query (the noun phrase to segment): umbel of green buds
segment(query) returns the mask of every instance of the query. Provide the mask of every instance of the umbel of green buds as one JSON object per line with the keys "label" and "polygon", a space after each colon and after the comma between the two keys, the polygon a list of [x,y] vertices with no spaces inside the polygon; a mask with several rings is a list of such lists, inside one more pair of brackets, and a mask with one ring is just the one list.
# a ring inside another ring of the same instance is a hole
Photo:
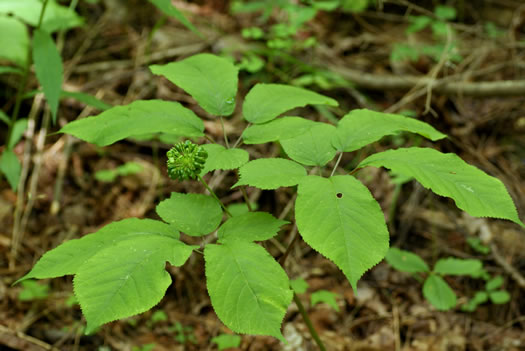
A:
{"label": "umbel of green buds", "polygon": [[178,143],[167,152],[167,164],[168,174],[171,179],[183,181],[184,180],[197,178],[204,166],[206,159],[208,156],[207,152],[200,146],[195,144],[188,140],[187,141]]}

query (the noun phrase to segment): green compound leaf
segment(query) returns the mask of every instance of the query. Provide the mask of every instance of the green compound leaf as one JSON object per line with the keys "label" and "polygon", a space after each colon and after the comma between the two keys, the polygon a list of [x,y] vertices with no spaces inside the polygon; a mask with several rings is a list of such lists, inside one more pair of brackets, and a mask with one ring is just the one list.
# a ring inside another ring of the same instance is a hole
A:
{"label": "green compound leaf", "polygon": [[301,179],[305,177],[307,173],[304,167],[290,160],[278,158],[264,158],[255,160],[249,162],[240,168],[239,171],[240,178],[238,182],[232,186],[232,188],[243,185],[250,185],[265,190],[297,185]]}
{"label": "green compound leaf", "polygon": [[425,281],[423,288],[423,294],[426,299],[435,307],[439,310],[445,311],[455,307],[456,303],[456,295],[447,283],[440,277],[432,274]]}
{"label": "green compound leaf", "polygon": [[164,65],[153,65],[149,67],[154,74],[163,76],[186,91],[198,102],[201,107],[209,113],[216,116],[229,116],[234,112],[235,106],[235,99],[237,91],[238,71],[232,63],[226,59],[210,54],[197,54],[181,61],[171,63]]}
{"label": "green compound leaf", "polygon": [[393,247],[389,249],[389,250],[385,258],[389,264],[399,271],[411,273],[426,272],[430,272],[428,265],[417,255],[408,251],[401,250]]}
{"label": "green compound leaf", "polygon": [[332,261],[343,271],[355,291],[359,279],[366,271],[381,261],[387,253],[389,244],[389,237],[383,213],[378,203],[372,196],[367,188],[355,178],[347,175],[324,178],[316,176],[308,176],[299,183],[297,200],[295,206],[295,213],[297,226],[302,237],[311,247]]}
{"label": "green compound leaf", "polygon": [[79,268],[94,255],[104,248],[114,245],[120,241],[129,239],[135,237],[144,236],[149,238],[153,236],[164,236],[168,238],[179,239],[179,233],[174,227],[162,222],[149,219],[128,218],[121,221],[111,223],[105,226],[96,232],[85,236],[80,239],[71,240],[64,243],[54,249],[47,252],[43,255],[30,272],[16,282],[17,283],[31,278],[44,279],[76,274]]}
{"label": "green compound leaf", "polygon": [[503,290],[499,290],[501,291],[492,291],[488,293],[489,295],[490,300],[495,304],[504,304],[510,301],[510,295],[507,291]]}
{"label": "green compound leaf", "polygon": [[477,168],[466,163],[456,155],[451,153],[445,154],[430,148],[404,148],[373,154],[359,164],[358,169],[366,166],[385,167],[399,173],[413,177],[425,187],[430,189],[436,194],[452,198],[455,202],[457,207],[476,217],[490,217],[508,219],[524,227],[525,226],[520,220],[516,209],[511,198],[502,182],[498,179],[490,176]]}
{"label": "green compound leaf", "polygon": [[246,96],[243,107],[243,114],[245,119],[250,122],[255,124],[259,124],[267,122],[275,118],[281,114],[287,111],[298,107],[302,107],[308,105],[321,105],[339,106],[335,100],[308,90],[292,86],[276,84],[256,84],[249,92]]}
{"label": "green compound leaf", "polygon": [[477,259],[467,259],[449,258],[439,259],[435,265],[433,271],[440,274],[445,275],[470,275],[479,271],[482,267],[482,262]]}
{"label": "green compound leaf", "polygon": [[21,22],[15,18],[0,15],[0,33],[3,33],[0,36],[0,58],[8,60],[19,66],[24,67],[27,65],[28,52],[29,48],[29,35],[26,26]]}
{"label": "green compound leaf", "polygon": [[215,230],[219,225],[221,221],[223,213],[220,204],[213,197],[201,194],[185,194],[173,192],[170,198],[159,203],[156,208],[157,214],[165,221],[171,224],[180,231],[192,236],[200,236],[205,235]]}
{"label": "green compound leaf", "polygon": [[7,180],[13,191],[17,190],[19,180],[21,172],[21,166],[20,162],[18,158],[13,151],[8,149],[9,150],[4,150],[0,158],[0,172],[4,174]]}
{"label": "green compound leaf", "polygon": [[321,123],[314,126],[301,135],[288,139],[279,140],[286,154],[293,160],[305,165],[322,167],[334,158],[336,151],[331,142],[331,138],[335,132],[336,128],[332,125],[324,123]]}
{"label": "green compound leaf", "polygon": [[155,235],[142,235],[123,240],[101,250],[86,261],[78,270],[74,278],[74,291],[87,322],[86,334],[88,334],[101,325],[114,320],[131,316],[147,311],[160,302],[171,282],[171,277],[164,267],[167,261],[176,266],[182,265],[191,254],[193,247],[187,245],[176,239],[165,236]]}
{"label": "green compound leaf", "polygon": [[181,135],[188,137],[197,137],[203,135],[204,127],[203,121],[191,111],[178,103],[159,100],[151,100],[143,101],[139,100],[124,106],[117,106],[107,110],[96,116],[86,118],[72,122],[63,127],[60,132],[73,135],[85,141],[101,146],[106,146],[123,139],[138,135],[162,132]]}
{"label": "green compound leaf", "polygon": [[337,130],[332,140],[332,144],[338,151],[351,152],[371,143],[379,140],[384,136],[396,134],[400,132],[410,132],[419,134],[422,136],[435,141],[446,137],[446,135],[441,133],[428,124],[413,118],[410,118],[399,115],[377,112],[365,109],[353,110],[342,118],[337,126]]}
{"label": "green compound leaf", "polygon": [[316,125],[316,122],[300,117],[283,117],[263,124],[253,125],[245,129],[242,135],[245,144],[260,144],[294,137],[302,134],[312,127]]}
{"label": "green compound leaf", "polygon": [[201,174],[202,175],[208,172],[218,169],[225,170],[229,170],[238,168],[247,163],[249,159],[249,153],[243,149],[235,148],[228,149],[221,145],[217,144],[204,144],[206,145],[201,145],[208,154],[208,157],[205,164]]}
{"label": "green compound leaf", "polygon": [[283,340],[280,330],[281,323],[292,298],[293,294],[289,287],[288,277],[280,265],[259,245],[252,243],[232,240],[222,245],[209,244],[204,248],[205,267],[207,286],[213,307],[218,317],[228,328],[237,333],[260,335],[270,335]]}
{"label": "green compound leaf", "polygon": [[[46,8],[40,29],[42,29],[50,33],[60,30],[64,30],[79,26],[83,24],[83,19],[72,10],[67,7],[59,5],[55,0],[49,0]],[[12,14],[26,23],[36,27],[39,22],[43,2],[39,0],[2,0],[0,3],[0,14]]]}
{"label": "green compound leaf", "polygon": [[339,295],[330,291],[324,290],[320,290],[311,294],[310,298],[311,304],[312,307],[319,303],[326,303],[336,311],[339,313],[340,309],[337,303],[336,298]]}
{"label": "green compound leaf", "polygon": [[58,107],[62,89],[63,73],[63,66],[60,54],[50,34],[44,30],[36,29],[33,34],[33,59],[35,67],[35,71],[39,82],[42,87],[49,106],[52,113],[53,123],[56,123]]}
{"label": "green compound leaf", "polygon": [[188,19],[171,3],[171,0],[148,0],[153,4],[161,11],[168,16],[173,17],[182,23],[186,27],[201,37],[203,36]]}
{"label": "green compound leaf", "polygon": [[271,238],[275,236],[282,225],[290,223],[286,221],[277,219],[269,213],[265,212],[249,212],[244,214],[230,218],[220,227],[217,234],[220,242],[221,243],[233,240],[244,241],[263,241]]}

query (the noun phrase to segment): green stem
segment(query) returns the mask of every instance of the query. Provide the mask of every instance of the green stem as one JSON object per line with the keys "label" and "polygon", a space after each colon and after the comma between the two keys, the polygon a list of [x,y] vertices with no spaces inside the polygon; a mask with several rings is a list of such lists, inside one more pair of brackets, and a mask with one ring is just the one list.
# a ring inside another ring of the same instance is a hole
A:
{"label": "green stem", "polygon": [[324,345],[316,331],[311,321],[308,316],[304,307],[298,296],[294,292],[293,299],[297,306],[299,311],[302,316],[304,321],[307,326],[312,337],[317,345],[321,351],[326,351],[326,349]]}
{"label": "green stem", "polygon": [[200,175],[198,175],[198,178],[205,187],[210,193],[219,203],[223,209],[228,215],[229,217],[233,217],[231,213],[229,211],[217,196],[215,193],[208,185]]}
{"label": "green stem", "polygon": [[[22,79],[20,84],[18,87],[15,100],[15,104],[8,129],[7,138],[6,144],[8,144],[12,134],[14,126],[19,114],[24,94],[27,84],[29,76],[30,67],[32,63],[31,54],[31,47],[28,47],[26,65],[24,68]],[[43,21],[44,14],[49,0],[44,0],[40,14],[39,20],[36,29],[40,28]]]}
{"label": "green stem", "polygon": [[221,125],[223,132],[225,144],[228,149],[230,148],[228,139],[224,124],[222,116],[219,116]]}

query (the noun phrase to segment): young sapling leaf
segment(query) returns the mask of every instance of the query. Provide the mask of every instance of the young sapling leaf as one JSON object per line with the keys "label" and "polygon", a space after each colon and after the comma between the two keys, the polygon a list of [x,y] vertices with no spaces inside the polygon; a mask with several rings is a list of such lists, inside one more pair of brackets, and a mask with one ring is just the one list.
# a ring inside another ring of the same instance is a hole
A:
{"label": "young sapling leaf", "polygon": [[433,272],[444,275],[470,275],[482,269],[482,262],[477,259],[462,259],[450,257],[438,260],[434,267]]}
{"label": "young sapling leaf", "polygon": [[439,195],[452,198],[455,202],[457,207],[476,217],[491,217],[511,220],[523,227],[525,226],[520,220],[515,206],[503,183],[498,179],[490,176],[477,168],[466,163],[456,155],[451,153],[445,154],[433,149],[412,147],[386,151],[374,154],[362,161],[357,168],[361,168],[366,166],[385,167],[399,173],[414,177],[425,187]]}
{"label": "young sapling leaf", "polygon": [[210,54],[198,54],[177,62],[170,63],[165,65],[154,65],[150,66],[151,71],[155,74],[164,76],[173,83],[186,91],[198,102],[201,107],[209,113],[215,116],[230,116],[234,111],[238,80],[238,70],[229,60]]}
{"label": "young sapling leaf", "polygon": [[289,223],[289,222],[277,219],[269,213],[265,212],[249,212],[244,214],[230,218],[220,227],[217,233],[219,243],[223,243],[231,240],[250,241],[263,241],[271,238],[275,236],[282,225]]}
{"label": "young sapling leaf", "polygon": [[388,135],[394,135],[400,132],[409,132],[418,134],[433,141],[446,138],[446,135],[441,133],[428,124],[416,119],[394,114],[389,114],[363,109],[353,110],[343,117],[338,124],[336,132],[332,139],[333,146],[339,151],[349,152],[357,150]]}
{"label": "young sapling leaf", "polygon": [[389,242],[389,236],[383,213],[379,205],[370,192],[362,183],[353,177],[348,175],[326,178],[315,176],[308,176],[301,180],[298,187],[298,195],[295,206],[296,223],[302,238],[314,249],[335,263],[344,273],[354,290],[360,277],[384,258],[388,250]]}
{"label": "young sapling leaf", "polygon": [[280,187],[293,186],[298,184],[307,174],[306,170],[304,167],[293,161],[281,158],[261,158],[247,163],[239,169],[239,181],[231,188],[243,185],[253,186],[262,189],[276,189]]}
{"label": "young sapling leaf", "polygon": [[272,120],[281,114],[292,109],[309,105],[321,105],[338,106],[338,102],[333,99],[313,92],[308,90],[287,85],[273,84],[264,84],[260,83],[253,87],[246,96],[243,106],[243,116],[249,122],[256,124],[264,123]]}
{"label": "young sapling leaf", "polygon": [[211,196],[200,194],[185,194],[173,192],[169,198],[159,203],[156,208],[157,214],[166,222],[172,224],[174,228],[190,236],[202,236],[210,233],[218,227],[222,219],[223,213],[220,204]]}
{"label": "young sapling leaf", "polygon": [[285,152],[291,159],[304,165],[321,167],[325,165],[334,158],[337,151],[331,144],[331,137],[334,135],[336,128],[332,125],[324,123],[318,123],[306,131],[302,134],[292,138],[281,139],[280,142]]}
{"label": "young sapling leaf", "polygon": [[423,273],[430,272],[428,265],[416,254],[393,247],[391,247],[388,252],[385,258],[387,262],[397,270],[402,272],[413,273]]}
{"label": "young sapling leaf", "polygon": [[453,308],[456,304],[456,295],[447,283],[440,277],[432,273],[425,281],[423,288],[423,294],[426,299],[435,307],[439,310],[445,311]]}

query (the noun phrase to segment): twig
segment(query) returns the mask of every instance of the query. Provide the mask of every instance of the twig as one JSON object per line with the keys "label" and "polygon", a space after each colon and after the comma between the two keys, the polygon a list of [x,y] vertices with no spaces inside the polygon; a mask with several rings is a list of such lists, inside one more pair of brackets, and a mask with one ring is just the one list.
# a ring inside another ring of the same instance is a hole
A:
{"label": "twig", "polygon": [[515,281],[522,289],[525,289],[525,277],[518,272],[513,266],[506,261],[499,251],[498,247],[493,243],[491,243],[490,246],[493,258]]}

